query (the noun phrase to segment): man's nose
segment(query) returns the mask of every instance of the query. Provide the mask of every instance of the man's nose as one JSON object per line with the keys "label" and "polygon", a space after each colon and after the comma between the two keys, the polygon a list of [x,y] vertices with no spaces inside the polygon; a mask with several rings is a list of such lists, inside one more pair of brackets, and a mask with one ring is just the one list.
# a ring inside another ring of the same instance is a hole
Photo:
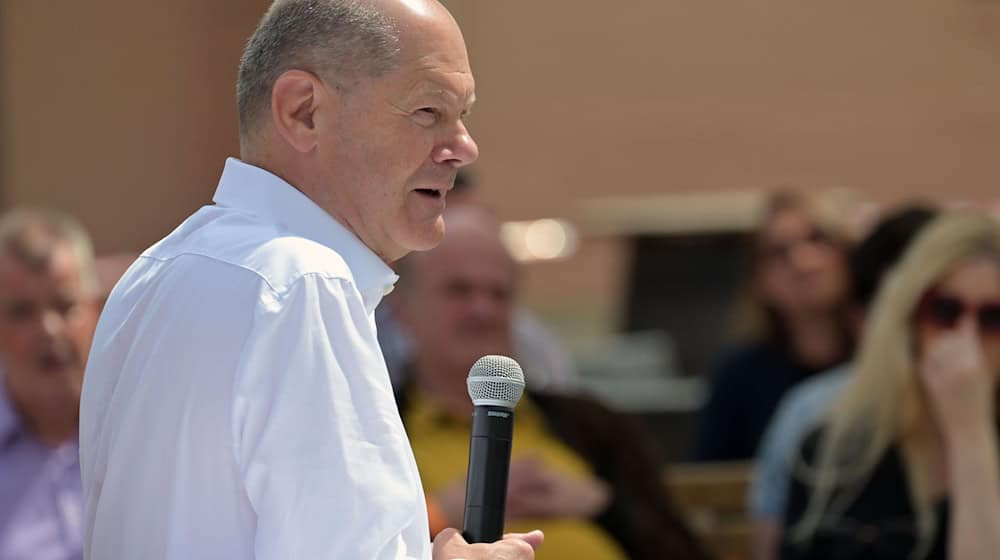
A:
{"label": "man's nose", "polygon": [[66,323],[66,319],[59,313],[53,310],[46,310],[41,313],[40,319],[42,330],[46,336],[54,338],[60,336],[65,329]]}
{"label": "man's nose", "polygon": [[446,141],[436,148],[433,158],[435,163],[450,165],[457,168],[472,164],[479,156],[478,147],[464,123],[459,122]]}
{"label": "man's nose", "polygon": [[797,243],[792,249],[790,255],[790,261],[797,269],[804,270],[808,270],[814,268],[821,259],[822,261],[821,249],[810,243]]}

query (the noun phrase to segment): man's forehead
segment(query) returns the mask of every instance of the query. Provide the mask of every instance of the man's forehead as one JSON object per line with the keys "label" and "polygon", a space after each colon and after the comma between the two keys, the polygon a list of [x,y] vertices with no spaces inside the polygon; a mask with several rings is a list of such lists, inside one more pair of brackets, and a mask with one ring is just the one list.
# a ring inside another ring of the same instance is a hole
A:
{"label": "man's forehead", "polygon": [[460,238],[456,236],[443,242],[436,248],[419,256],[419,260],[424,260],[424,272],[433,274],[438,277],[478,275],[498,275],[507,276],[507,273],[515,270],[516,266],[509,257],[503,246],[498,243],[489,243],[479,239]]}
{"label": "man's forehead", "polygon": [[420,6],[433,3],[433,8],[426,8],[422,16],[418,17],[414,23],[404,27],[398,69],[408,74],[413,73],[425,78],[441,82],[447,89],[456,91],[468,98],[474,88],[474,84],[465,44],[460,31],[448,12],[436,2],[415,1]]}
{"label": "man's forehead", "polygon": [[0,251],[0,297],[14,295],[15,291],[23,294],[57,290],[62,291],[71,290],[82,285],[82,277],[78,260],[75,254],[70,250],[64,251],[60,249],[53,252],[51,258],[41,267],[31,265],[5,251]]}
{"label": "man's forehead", "polygon": [[412,85],[413,94],[438,97],[449,103],[471,106],[475,101],[474,82],[470,79],[463,79],[459,76],[444,77],[440,76],[427,76],[416,79]]}

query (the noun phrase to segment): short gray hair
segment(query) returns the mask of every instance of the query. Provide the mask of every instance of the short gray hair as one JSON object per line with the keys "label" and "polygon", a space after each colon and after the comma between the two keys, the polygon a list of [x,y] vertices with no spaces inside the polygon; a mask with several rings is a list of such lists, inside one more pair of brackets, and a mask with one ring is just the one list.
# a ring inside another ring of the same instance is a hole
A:
{"label": "short gray hair", "polygon": [[56,251],[61,246],[68,246],[73,252],[77,259],[84,288],[89,294],[94,295],[98,287],[93,246],[90,238],[83,226],[74,218],[66,214],[51,210],[29,209],[13,209],[0,216],[0,250],[4,251],[18,261],[34,271],[41,273],[47,270]]}
{"label": "short gray hair", "polygon": [[347,82],[360,76],[377,77],[395,67],[400,48],[399,32],[393,20],[369,1],[361,0],[275,0],[248,41],[241,60],[237,88],[237,100],[241,142],[246,141],[255,131],[263,115],[269,107],[274,83],[286,71],[296,69],[315,73],[339,87],[347,87]]}

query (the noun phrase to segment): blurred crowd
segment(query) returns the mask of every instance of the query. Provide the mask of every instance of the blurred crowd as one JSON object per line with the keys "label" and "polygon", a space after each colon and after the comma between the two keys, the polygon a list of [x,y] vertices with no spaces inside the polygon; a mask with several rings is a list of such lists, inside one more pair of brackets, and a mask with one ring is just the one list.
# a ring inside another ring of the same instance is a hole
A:
{"label": "blurred crowd", "polygon": [[[690,461],[745,463],[752,476],[746,500],[751,529],[745,548],[747,558],[986,558],[1000,550],[1000,507],[996,383],[1000,370],[1000,221],[976,210],[943,210],[922,203],[888,208],[860,235],[843,227],[847,220],[810,195],[782,191],[771,196],[749,241],[744,301],[733,312],[742,328],[711,374],[707,401],[697,416]],[[427,495],[432,531],[462,524],[471,407],[464,382],[473,361],[486,354],[512,355],[522,361],[528,380],[528,394],[518,406],[507,504],[508,530],[542,528],[547,536],[541,559],[701,559],[716,556],[718,550],[696,530],[665,484],[662,447],[645,424],[575,390],[573,361],[556,334],[518,300],[519,266],[501,242],[501,220],[480,202],[475,184],[465,175],[449,197],[448,236],[436,249],[408,256],[394,265],[402,280],[376,313],[380,342]],[[95,257],[87,233],[72,217],[53,211],[15,209],[0,220],[0,560],[82,559],[82,498],[77,440],[77,417],[84,367],[101,304],[134,256]]]}

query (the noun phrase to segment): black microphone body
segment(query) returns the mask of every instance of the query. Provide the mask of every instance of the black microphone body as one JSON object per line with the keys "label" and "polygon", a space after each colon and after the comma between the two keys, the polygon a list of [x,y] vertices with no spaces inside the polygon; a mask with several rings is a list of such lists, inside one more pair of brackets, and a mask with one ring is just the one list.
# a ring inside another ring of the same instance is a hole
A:
{"label": "black microphone body", "polygon": [[508,478],[510,463],[514,418],[513,409],[494,405],[476,405],[473,412],[463,530],[463,537],[470,543],[491,543],[500,540],[503,534]]}

